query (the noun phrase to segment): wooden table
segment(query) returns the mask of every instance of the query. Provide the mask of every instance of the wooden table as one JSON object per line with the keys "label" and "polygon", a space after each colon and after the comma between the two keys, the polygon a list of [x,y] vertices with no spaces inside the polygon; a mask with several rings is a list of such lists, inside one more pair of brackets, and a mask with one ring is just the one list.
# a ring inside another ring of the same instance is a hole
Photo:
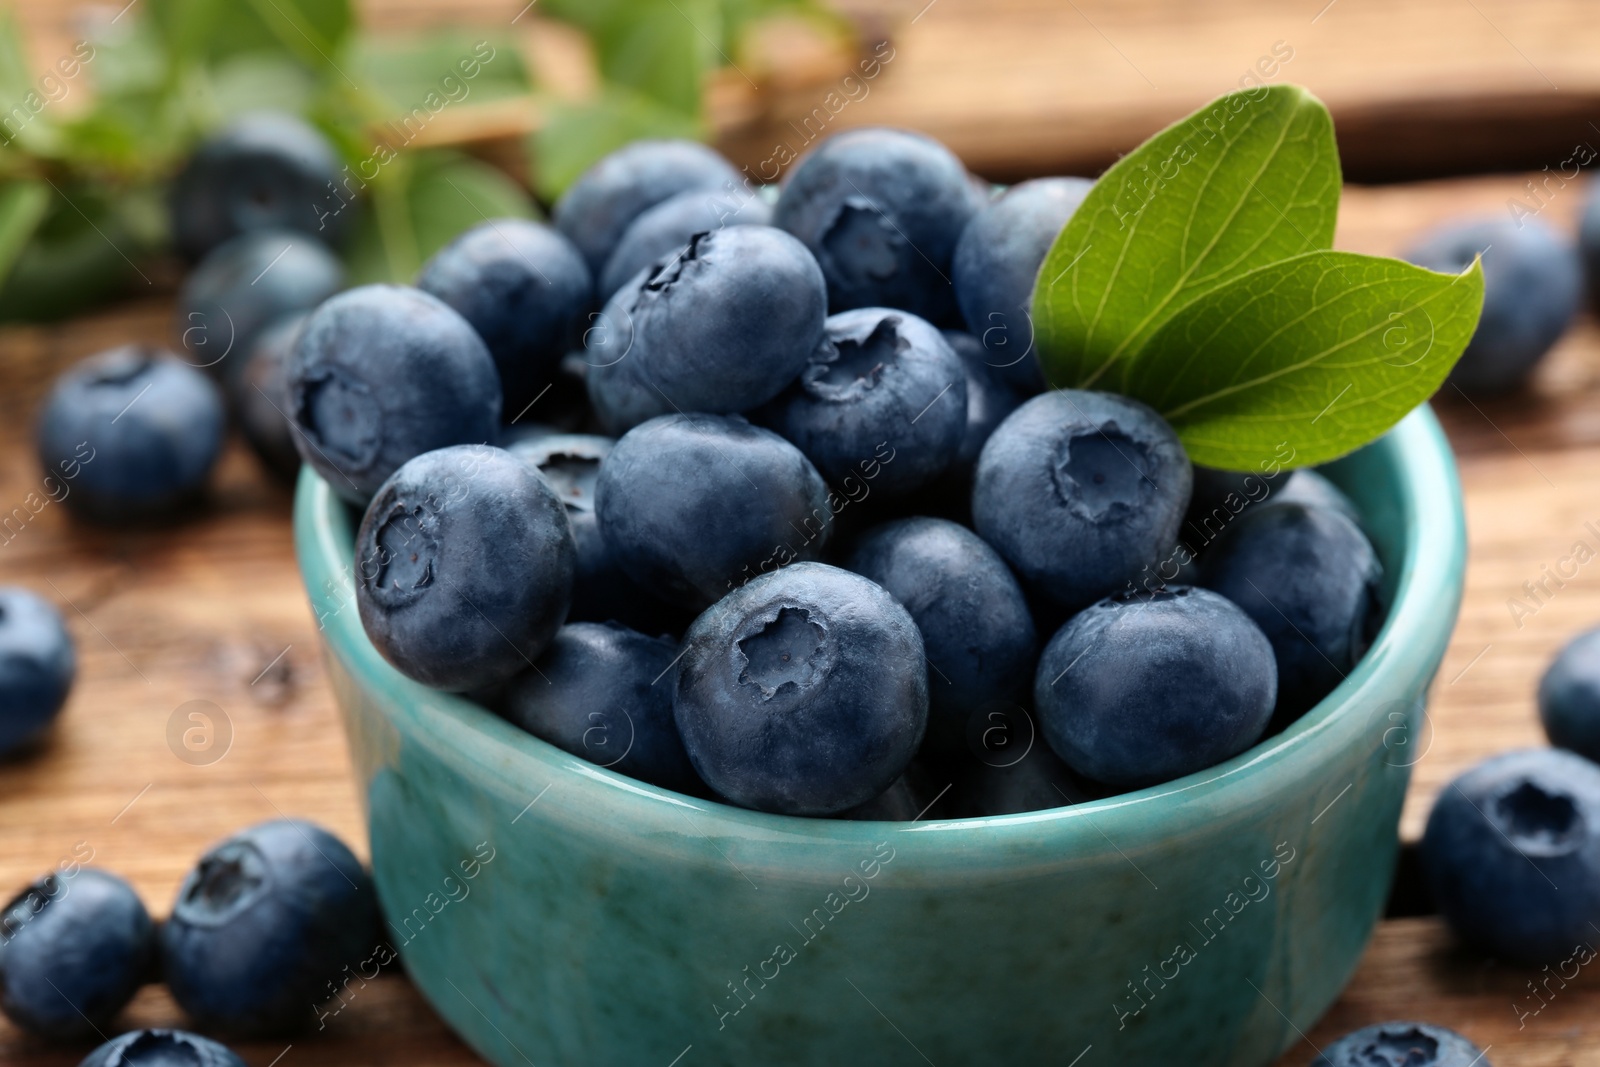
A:
{"label": "wooden table", "polygon": [[[52,503],[14,534],[0,533],[0,581],[26,584],[62,606],[80,648],[80,679],[60,726],[38,752],[0,766],[0,887],[16,886],[76,854],[126,875],[162,915],[182,875],[206,844],[246,823],[285,814],[317,819],[362,849],[363,836],[343,740],[291,552],[288,492],[264,479],[241,445],[228,451],[206,510],[175,529],[88,529]],[[1552,166],[1600,107],[1600,25],[1580,0],[1218,1],[1202,8],[1163,0],[898,4],[852,0],[852,9],[895,43],[892,71],[842,121],[918,125],[947,138],[984,174],[1003,176],[1091,168],[1222,89],[1282,39],[1296,50],[1280,77],[1307,82],[1333,105],[1351,173],[1443,173],[1506,160]],[[1541,741],[1531,695],[1550,654],[1577,629],[1600,621],[1600,563],[1586,568],[1519,622],[1507,606],[1532,581],[1600,523],[1600,330],[1587,315],[1563,341],[1524,396],[1474,404],[1448,391],[1437,404],[1460,458],[1471,546],[1465,606],[1433,695],[1430,728],[1401,829],[1414,842],[1436,791],[1463,767],[1497,750]],[[1476,1039],[1501,1067],[1600,1065],[1600,980],[1586,973],[1518,1029],[1528,973],[1459,950],[1435,917],[1386,920],[1344,998],[1282,1063],[1300,1065],[1344,1029],[1402,1014],[1457,1027]],[[135,301],[60,327],[0,329],[0,520],[40,488],[28,438],[33,409],[49,377],[72,360],[125,340],[171,342],[170,293],[155,288]],[[320,1035],[241,1048],[253,1067],[477,1062],[398,976],[376,981]],[[1504,212],[1526,175],[1347,190],[1338,243],[1349,249],[1392,254],[1429,222],[1464,211]],[[167,739],[180,706],[197,699],[219,706],[231,736],[224,756],[211,764],[179,759]],[[800,94],[774,102],[765,124],[730,132],[728,147],[748,160],[814,103]],[[46,1047],[0,1021],[0,1063],[73,1065],[84,1050]],[[369,14],[394,24],[421,25],[439,17],[435,0],[369,0]],[[127,1025],[180,1022],[165,992],[151,987],[134,1002]],[[1554,196],[1543,217],[1570,230],[1584,190],[1573,184]],[[21,15],[48,32],[64,32],[60,7],[32,4]],[[512,13],[523,5],[473,0],[472,12]]]}

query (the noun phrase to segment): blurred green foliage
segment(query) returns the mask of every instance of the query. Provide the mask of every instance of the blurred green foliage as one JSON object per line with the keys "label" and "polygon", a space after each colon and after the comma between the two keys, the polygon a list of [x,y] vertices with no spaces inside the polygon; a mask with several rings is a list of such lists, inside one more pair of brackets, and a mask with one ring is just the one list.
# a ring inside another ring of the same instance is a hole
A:
{"label": "blurred green foliage", "polygon": [[404,121],[451,105],[522,98],[547,117],[530,144],[533,171],[526,180],[544,198],[553,199],[598,157],[643,136],[702,137],[709,132],[702,99],[708,74],[736,62],[742,36],[753,21],[786,12],[835,23],[814,0],[540,0],[539,15],[574,24],[591,39],[603,86],[592,98],[574,103],[544,91],[516,45],[514,24],[497,30],[468,27],[403,36],[362,32],[348,0],[143,0],[116,13],[103,8],[66,55],[36,70],[10,9],[0,9],[0,319],[57,319],[151,280],[142,266],[166,247],[164,186],[200,137],[244,112],[265,107],[298,113],[325,131],[366,188],[355,233],[346,251],[353,281],[409,280],[425,258],[466,227],[496,216],[536,217],[538,209],[527,190],[503,173],[458,152],[412,146]]}

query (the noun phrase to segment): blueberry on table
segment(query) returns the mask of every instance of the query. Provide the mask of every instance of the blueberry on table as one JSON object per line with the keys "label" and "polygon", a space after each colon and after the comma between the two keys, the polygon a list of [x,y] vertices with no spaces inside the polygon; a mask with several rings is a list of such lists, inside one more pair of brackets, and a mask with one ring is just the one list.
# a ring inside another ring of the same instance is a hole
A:
{"label": "blueberry on table", "polygon": [[218,389],[207,376],[167,352],[130,345],[87,358],[60,376],[45,399],[37,426],[36,441],[40,462],[52,484],[60,483],[60,501],[81,516],[103,523],[166,517],[199,497],[219,456],[225,433],[224,403]]}
{"label": "blueberry on table", "polygon": [[356,969],[372,952],[380,934],[377,900],[370,875],[338,837],[304,820],[279,819],[245,829],[209,849],[182,882],[172,912],[159,931],[163,975],[175,1000],[190,1018],[206,1029],[246,1035],[291,1033],[316,1020],[315,1007],[332,997],[347,965]]}
{"label": "blueberry on table", "polygon": [[797,560],[815,559],[834,533],[827,486],[809,460],[788,441],[737,416],[669,415],[650,420],[623,436],[603,463],[595,489],[600,532],[619,564],[633,579],[668,602],[698,612],[753,577]]}
{"label": "blueberry on table", "polygon": [[311,310],[344,287],[345,270],[341,261],[318,240],[305,234],[280,229],[242,233],[210,252],[186,278],[178,298],[177,332],[180,338],[180,354],[189,364],[221,374],[226,381],[238,378],[260,332],[277,317]]}
{"label": "blueberry on table", "polygon": [[1590,630],[1572,639],[1559,653],[1544,673],[1538,689],[1538,701],[1540,717],[1551,744],[1577,753],[1591,760],[1600,761],[1600,630]]}
{"label": "blueberry on table", "polygon": [[967,426],[966,370],[939,330],[909,312],[883,308],[862,308],[829,316],[821,344],[814,347],[797,381],[761,413],[761,419],[801,449],[833,485],[845,485],[847,477],[870,482],[873,491],[899,495],[929,484],[957,461]]}
{"label": "blueberry on table", "polygon": [[525,438],[508,446],[508,450],[540,473],[562,499],[571,524],[576,552],[572,597],[567,621],[617,622],[645,633],[680,632],[687,619],[633,580],[621,566],[602,536],[595,507],[595,490],[601,466],[615,444],[611,438],[595,435],[547,433]]}
{"label": "blueberry on table", "polygon": [[502,408],[499,377],[489,351],[467,320],[436,297],[410,287],[368,284],[337,295],[316,308],[300,332],[288,364],[289,413],[297,426],[296,441],[303,457],[341,498],[362,507],[393,472],[411,458],[444,446],[496,442]]}
{"label": "blueberry on table", "polygon": [[1437,908],[1460,937],[1507,959],[1535,964],[1552,963],[1570,955],[1579,943],[1594,943],[1593,923],[1600,919],[1600,767],[1577,755],[1558,749],[1530,749],[1503,753],[1483,761],[1455,779],[1439,795],[1430,814],[1421,847],[1424,872]]}
{"label": "blueberry on table", "polygon": [[592,274],[598,277],[630,224],[646,210],[683,191],[713,189],[730,193],[744,189],[748,181],[727,161],[708,147],[689,140],[637,140],[607,155],[584,172],[557,201],[553,209],[553,223],[582,252]]}
{"label": "blueberry on table", "polygon": [[1271,717],[1277,688],[1277,672],[1269,642],[1255,623],[1230,601],[1208,590],[1179,586],[1115,595],[1100,601],[1071,618],[1044,648],[1035,677],[1034,700],[1042,733],[1053,750],[1073,771],[1095,781],[1122,788],[1140,788],[1209,768],[1247,749],[1261,737]]}
{"label": "blueberry on table", "polygon": [[183,1031],[162,1029],[146,1029],[124,1033],[103,1043],[81,1061],[78,1067],[246,1067],[245,1062],[224,1045],[205,1037]]}
{"label": "blueberry on table", "polygon": [[134,890],[118,876],[93,868],[78,868],[73,876],[52,873],[29,886],[0,910],[0,1008],[19,1027],[31,1033],[60,1040],[78,1040],[104,1030],[148,978],[156,957],[156,928]]}
{"label": "blueberry on table", "polygon": [[297,432],[288,415],[291,406],[287,387],[287,364],[296,339],[308,316],[302,313],[282,316],[265,326],[245,356],[241,373],[224,381],[243,435],[266,467],[284,481],[292,480],[303,462],[295,440]]}
{"label": "blueberry on table", "polygon": [[517,218],[490,220],[461,234],[432,257],[421,269],[416,285],[449,305],[463,316],[484,341],[497,367],[503,393],[502,416],[509,421],[524,413],[558,374],[562,357],[579,336],[594,295],[590,271],[576,247],[558,231],[541,223]]}
{"label": "blueberry on table", "polygon": [[59,713],[73,684],[76,671],[76,648],[60,614],[51,603],[20,587],[0,587],[0,758],[11,753],[41,735]]}
{"label": "blueberry on table", "polygon": [[1031,179],[1013,186],[983,207],[964,229],[954,251],[950,277],[967,327],[979,339],[995,376],[1026,396],[1041,392],[1046,386],[1034,344],[1032,301],[1036,279],[1048,250],[1095,183],[1089,179],[1069,177]]}
{"label": "blueberry on table", "polygon": [[1332,509],[1287,501],[1250,509],[1236,520],[1209,551],[1202,567],[1202,583],[1232,601],[1254,620],[1271,641],[1278,668],[1279,720],[1303,714],[1335,688],[1365,653],[1382,621],[1381,564],[1368,538],[1349,517]]}
{"label": "blueberry on table", "polygon": [[1032,677],[1037,647],[1033,621],[1019,584],[1000,556],[977,535],[957,523],[935,518],[905,518],[874,527],[861,537],[845,566],[882,586],[904,606],[920,630],[928,662],[929,717],[928,744],[951,750],[964,744],[969,721],[989,700],[1025,698]]}
{"label": "blueberry on table", "polygon": [[973,492],[974,528],[1017,570],[1027,588],[1069,610],[1077,610],[1108,594],[1129,589],[1146,570],[1154,568],[1173,549],[1191,492],[1191,466],[1174,431],[1157,413],[1135,400],[1098,392],[1060,389],[1028,400],[995,429],[979,457]]}
{"label": "blueberry on table", "polygon": [[956,315],[956,301],[949,277],[952,257],[960,235],[983,202],[960,161],[940,143],[926,136],[897,129],[859,128],[832,136],[807,153],[787,176],[773,215],[774,223],[798,237],[815,255],[826,279],[831,312],[867,307],[895,307],[941,324]]}
{"label": "blueberry on table", "polygon": [[736,225],[768,225],[771,220],[772,209],[753,189],[741,188],[734,191],[723,189],[700,189],[680,193],[645,211],[630,223],[599,276],[598,297],[604,302],[637,273],[658,261],[668,261],[698,233],[705,233]]}
{"label": "blueberry on table", "polygon": [[590,399],[603,424],[619,434],[654,416],[676,412],[734,413],[746,411],[774,398],[805,368],[822,335],[827,302],[821,273],[809,252],[792,236],[770,226],[737,226],[694,235],[683,248],[637,272],[611,299],[585,335],[586,378]]}
{"label": "blueberry on table", "polygon": [[254,112],[242,116],[201,143],[172,183],[169,200],[174,242],[183,255],[194,261],[235,235],[252,230],[287,228],[316,236],[331,244],[339,244],[354,215],[343,209],[343,192],[335,190],[342,167],[332,146],[320,132],[297,117],[281,112]]}
{"label": "blueberry on table", "polygon": [[633,778],[680,792],[696,792],[699,782],[685,752],[673,715],[672,694],[678,645],[670,639],[650,637],[617,624],[573,623],[561,628],[534,666],[513,680],[505,695],[506,718],[530,733],[574,755]]}
{"label": "blueberry on table", "polygon": [[1493,1067],[1481,1051],[1465,1037],[1446,1028],[1418,1022],[1394,1021],[1365,1027],[1345,1035],[1321,1052],[1311,1067]]}
{"label": "blueberry on table", "polygon": [[1475,334],[1448,379],[1469,393],[1501,393],[1519,385],[1566,330],[1581,303],[1584,270],[1577,252],[1566,239],[1538,219],[1511,220],[1491,218],[1453,222],[1434,230],[1410,249],[1405,258],[1421,266],[1444,273],[1461,273],[1481,254],[1484,280],[1484,304]]}
{"label": "blueberry on table", "polygon": [[911,617],[884,589],[858,575],[818,563],[798,563],[755,579],[716,603],[696,620],[685,636],[674,701],[676,720],[692,764],[706,783],[735,805],[781,814],[822,816],[838,814],[880,796],[907,768],[921,743],[927,720],[927,687],[922,640]]}
{"label": "blueberry on table", "polygon": [[557,494],[539,474],[508,452],[490,446],[464,445],[431,451],[407,462],[378,490],[365,514],[356,539],[356,592],[360,618],[371,643],[397,670],[425,685],[460,693],[502,683],[534,662],[566,618],[570,600],[576,552],[566,510]]}

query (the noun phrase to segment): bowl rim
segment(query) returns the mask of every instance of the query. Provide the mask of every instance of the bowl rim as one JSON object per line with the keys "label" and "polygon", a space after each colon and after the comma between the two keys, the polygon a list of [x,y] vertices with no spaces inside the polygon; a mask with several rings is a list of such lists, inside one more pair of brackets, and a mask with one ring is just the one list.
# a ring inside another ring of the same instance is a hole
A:
{"label": "bowl rim", "polygon": [[[1466,546],[1461,494],[1452,451],[1437,418],[1425,403],[1365,449],[1376,451],[1392,478],[1402,536],[1389,614],[1364,658],[1331,694],[1284,731],[1213,767],[1145,789],[1063,807],[998,816],[901,822],[819,819],[763,813],[678,794],[599,767],[546,743],[464,697],[422,687],[387,663],[368,640],[358,618],[352,580],[354,527],[342,501],[309,466],[303,466],[294,497],[295,540],[301,573],[328,654],[336,656],[356,686],[371,695],[395,728],[480,780],[491,776],[525,792],[529,783],[561,784],[568,813],[582,808],[590,825],[614,824],[635,840],[682,836],[686,827],[703,837],[754,838],[868,849],[892,830],[899,841],[945,854],[957,864],[982,834],[985,849],[1006,848],[1015,860],[1137,848],[1197,832],[1224,812],[1304,793],[1324,763],[1365,740],[1374,748],[1386,743],[1388,727],[1374,731],[1372,717],[1358,714],[1361,705],[1384,709],[1402,695],[1418,706],[1452,633],[1462,594]],[[802,848],[787,862],[780,851],[762,857],[767,866],[805,868],[816,856]]]}

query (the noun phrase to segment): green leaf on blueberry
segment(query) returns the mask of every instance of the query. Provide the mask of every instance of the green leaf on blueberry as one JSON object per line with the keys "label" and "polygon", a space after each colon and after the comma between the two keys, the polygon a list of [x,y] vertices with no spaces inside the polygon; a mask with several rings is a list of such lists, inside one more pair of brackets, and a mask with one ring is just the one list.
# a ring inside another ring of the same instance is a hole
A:
{"label": "green leaf on blueberry", "polygon": [[1032,302],[1037,350],[1052,385],[1118,391],[1150,403],[1172,423],[1196,464],[1235,469],[1251,469],[1285,442],[1295,446],[1295,466],[1324,462],[1368,443],[1433,394],[1470,340],[1482,305],[1483,282],[1477,265],[1459,276],[1439,274],[1393,260],[1330,251],[1342,182],[1332,123],[1326,107],[1302,87],[1276,86],[1227,94],[1150,139],[1107,171],[1055,241],[1038,275]]}

